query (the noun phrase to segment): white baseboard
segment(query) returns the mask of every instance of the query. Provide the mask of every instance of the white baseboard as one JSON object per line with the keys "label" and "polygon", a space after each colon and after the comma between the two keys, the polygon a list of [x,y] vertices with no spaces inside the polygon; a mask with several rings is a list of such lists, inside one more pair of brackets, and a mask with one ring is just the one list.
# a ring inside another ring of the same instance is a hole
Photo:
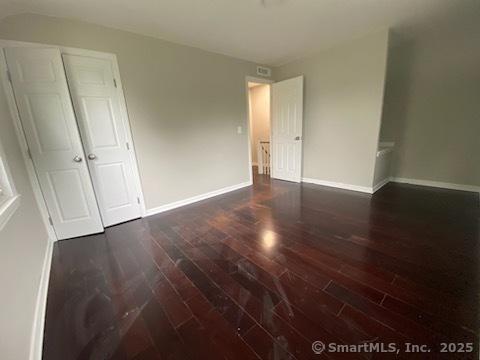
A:
{"label": "white baseboard", "polygon": [[416,185],[433,187],[473,192],[477,192],[480,193],[480,186],[457,184],[433,181],[427,180],[413,179],[394,177],[390,177],[383,180],[372,187],[367,187],[343,183],[333,182],[310,178],[302,178],[302,182],[344,189],[373,194],[389,182],[406,183]]}
{"label": "white baseboard", "polygon": [[458,184],[442,182],[426,180],[395,177],[394,177],[390,179],[392,182],[405,183],[416,185],[426,186],[433,187],[464,191],[475,192],[480,192],[480,186]]}
{"label": "white baseboard", "polygon": [[373,186],[373,190],[372,192],[374,193],[380,189],[384,186],[391,181],[392,181],[392,179],[391,177],[387,177],[375,185]]}
{"label": "white baseboard", "polygon": [[249,181],[227,187],[216,190],[178,201],[168,204],[146,210],[146,215],[144,216],[149,216],[163,212],[194,203],[200,201],[223,194],[246,187],[252,185],[252,181]]}
{"label": "white baseboard", "polygon": [[341,183],[322,180],[310,178],[302,178],[302,182],[315,184],[325,186],[344,189],[349,190],[366,193],[372,194],[374,192],[373,191],[372,187],[367,187],[350,184]]}
{"label": "white baseboard", "polygon": [[30,345],[30,353],[29,360],[41,360],[42,356],[44,332],[45,319],[47,299],[48,289],[50,274],[53,251],[54,239],[49,239],[45,253],[39,287],[37,294],[37,298],[34,316]]}

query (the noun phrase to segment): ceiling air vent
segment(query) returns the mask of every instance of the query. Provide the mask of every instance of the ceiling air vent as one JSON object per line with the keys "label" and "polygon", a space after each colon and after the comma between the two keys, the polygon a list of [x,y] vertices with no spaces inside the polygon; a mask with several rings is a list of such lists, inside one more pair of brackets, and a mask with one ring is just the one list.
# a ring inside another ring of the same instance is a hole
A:
{"label": "ceiling air vent", "polygon": [[266,67],[261,66],[257,66],[257,75],[263,76],[266,77],[270,77],[271,75],[271,69]]}

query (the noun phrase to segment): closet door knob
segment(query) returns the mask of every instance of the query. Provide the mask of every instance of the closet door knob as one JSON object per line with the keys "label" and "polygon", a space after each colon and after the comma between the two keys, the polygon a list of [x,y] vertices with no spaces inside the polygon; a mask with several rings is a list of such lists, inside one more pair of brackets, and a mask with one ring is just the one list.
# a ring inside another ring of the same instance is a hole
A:
{"label": "closet door knob", "polygon": [[73,159],[73,161],[78,163],[82,162],[82,158],[79,156],[75,156]]}
{"label": "closet door knob", "polygon": [[95,154],[89,154],[88,157],[89,160],[95,160],[97,158]]}

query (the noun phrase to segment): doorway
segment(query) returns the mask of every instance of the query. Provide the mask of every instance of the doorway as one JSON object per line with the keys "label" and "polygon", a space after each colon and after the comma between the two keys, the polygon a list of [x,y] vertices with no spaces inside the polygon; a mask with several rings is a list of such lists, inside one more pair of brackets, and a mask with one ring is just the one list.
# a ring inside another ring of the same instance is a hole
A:
{"label": "doorway", "polygon": [[265,176],[281,180],[296,182],[301,182],[302,172],[303,126],[303,74],[296,77],[276,82],[269,80],[247,77],[247,91],[249,122],[249,153],[251,181],[255,172],[259,176]]}
{"label": "doorway", "polygon": [[271,148],[270,144],[271,130],[271,108],[270,104],[271,96],[271,87],[270,83],[261,82],[253,80],[247,82],[248,95],[249,116],[250,146],[252,171],[254,175],[254,179],[261,175],[265,177],[270,177],[271,171]]}

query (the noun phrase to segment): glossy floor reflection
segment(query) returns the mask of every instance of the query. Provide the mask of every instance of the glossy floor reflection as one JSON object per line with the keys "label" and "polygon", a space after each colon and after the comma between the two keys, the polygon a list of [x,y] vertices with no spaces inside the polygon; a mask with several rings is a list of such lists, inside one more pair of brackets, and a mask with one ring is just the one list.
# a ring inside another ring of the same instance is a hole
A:
{"label": "glossy floor reflection", "polygon": [[[428,344],[431,353],[419,354],[400,352],[398,358],[474,358],[478,348],[478,317],[479,207],[478,194],[394,184],[389,184],[373,196],[306,184],[294,184],[257,176],[254,186],[176,210],[109,228],[104,234],[58,242],[55,246],[48,298],[43,359],[292,359],[395,358],[395,353],[313,353],[312,342],[320,340],[327,344],[397,343],[402,350],[405,343]],[[475,353],[438,354],[442,342],[453,343],[474,343]]]}

